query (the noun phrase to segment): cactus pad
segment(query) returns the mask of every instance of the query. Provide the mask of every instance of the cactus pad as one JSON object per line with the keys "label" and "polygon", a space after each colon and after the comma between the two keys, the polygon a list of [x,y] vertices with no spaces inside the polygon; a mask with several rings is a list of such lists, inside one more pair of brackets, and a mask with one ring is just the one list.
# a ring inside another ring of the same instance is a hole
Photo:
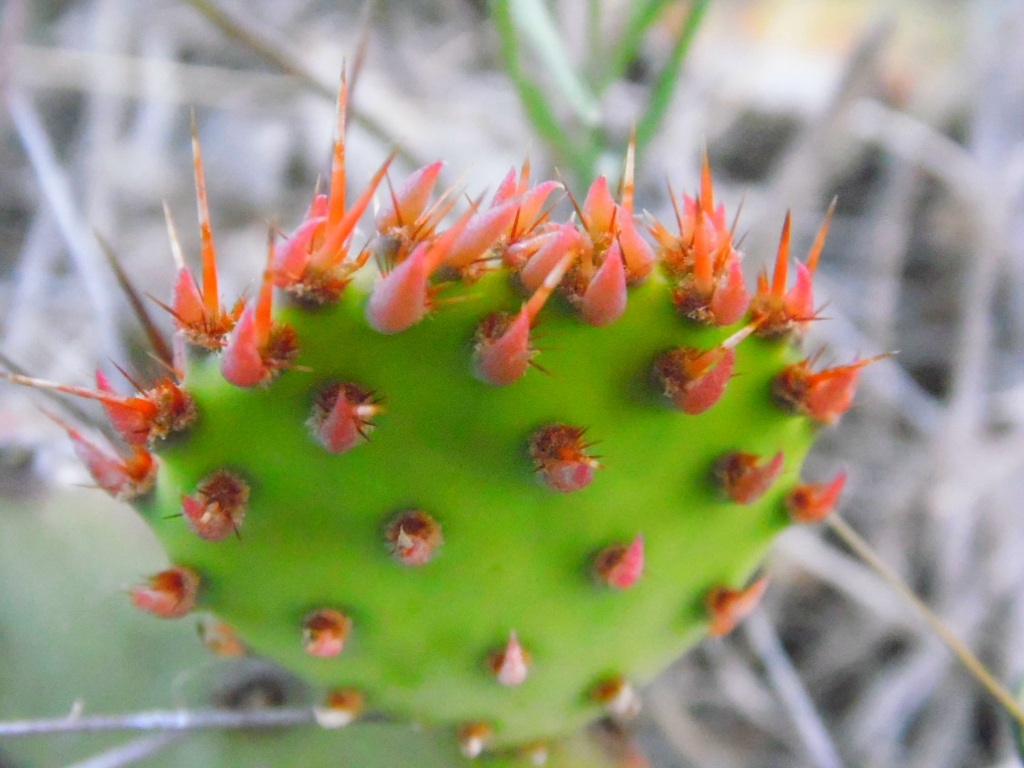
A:
{"label": "cactus pad", "polygon": [[599,178],[569,221],[557,224],[543,205],[561,186],[551,182],[530,187],[528,171],[507,176],[489,207],[476,203],[444,229],[457,193],[432,196],[440,165],[427,166],[394,190],[376,218],[370,249],[350,253],[353,231],[388,170],[387,162],[359,197],[346,203],[343,129],[337,132],[330,194],[319,196],[293,236],[271,247],[259,295],[230,309],[221,306],[201,161],[195,144],[203,249],[202,281],[194,280],[171,233],[180,268],[171,307],[179,334],[173,377],[125,397],[102,378],[96,391],[7,377],[100,400],[127,446],[117,455],[65,425],[99,486],[132,502],[151,524],[174,565],[132,592],[137,606],[167,619],[206,609],[227,623],[210,644],[271,657],[328,691],[324,722],[340,726],[365,710],[449,729],[469,757],[488,749],[522,749],[567,733],[604,711],[624,717],[636,706],[631,681],[645,681],[703,635],[727,633],[765,589],[754,573],[774,535],[790,521],[827,515],[841,485],[799,485],[800,468],[819,424],[834,421],[848,405],[862,361],[818,373],[793,344],[814,314],[811,280],[826,228],[789,287],[789,219],[774,270],[749,297],[722,206],[715,206],[707,167],[699,196],[680,200],[673,229],[653,221],[645,239],[633,211],[631,158],[618,201]]}

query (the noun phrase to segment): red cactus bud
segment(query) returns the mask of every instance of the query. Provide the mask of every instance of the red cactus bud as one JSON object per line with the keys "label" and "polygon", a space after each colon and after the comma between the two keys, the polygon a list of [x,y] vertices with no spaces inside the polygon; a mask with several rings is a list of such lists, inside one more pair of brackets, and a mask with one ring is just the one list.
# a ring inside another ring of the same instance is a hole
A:
{"label": "red cactus bud", "polygon": [[847,365],[816,372],[811,371],[812,360],[807,359],[786,367],[773,382],[773,390],[778,401],[787,408],[806,415],[823,424],[835,424],[850,407],[855,393],[861,369],[870,364],[888,356],[883,354]]}
{"label": "red cactus bud", "polygon": [[443,542],[440,524],[431,516],[421,510],[415,510],[400,515],[391,521],[386,529],[385,536],[391,552],[398,561],[409,566],[421,566],[430,561],[435,551]]}
{"label": "red cactus bud", "polygon": [[516,632],[512,630],[506,645],[503,650],[491,654],[488,661],[490,670],[498,682],[507,687],[513,687],[521,685],[526,680],[531,662],[530,654],[524,650],[518,640]]}
{"label": "red cactus bud", "polygon": [[362,440],[367,440],[374,427],[372,419],[384,409],[375,401],[373,393],[349,382],[330,384],[320,392],[314,403],[311,416],[307,422],[314,438],[330,453],[343,453],[353,448]]}
{"label": "red cactus bud", "polygon": [[329,693],[323,705],[314,709],[315,720],[324,729],[334,729],[344,727],[350,724],[361,715],[365,707],[365,697],[363,693],[354,689],[338,689]]}
{"label": "red cactus bud", "polygon": [[584,441],[585,429],[563,424],[552,424],[544,427],[533,435],[530,442],[530,455],[536,463],[535,470],[539,479],[557,492],[571,492],[581,490],[590,484],[596,471],[601,465],[595,458],[588,455],[587,450],[592,444]]}
{"label": "red cactus bud", "polygon": [[614,676],[599,683],[590,693],[591,699],[602,706],[608,714],[618,719],[630,719],[639,714],[641,707],[641,701],[634,687],[623,676]]}
{"label": "red cactus bud", "polygon": [[642,535],[638,534],[631,544],[614,544],[607,547],[599,553],[595,561],[594,569],[597,576],[600,581],[610,587],[621,590],[627,589],[635,585],[643,573],[645,563],[644,542]]}
{"label": "red cactus bud", "polygon": [[752,317],[758,322],[758,334],[767,338],[778,339],[801,333],[809,322],[815,319],[812,278],[817,266],[827,235],[835,205],[834,199],[811,247],[806,264],[797,263],[797,276],[795,286],[787,292],[788,266],[791,235],[791,214],[787,213],[783,228],[771,283],[765,273],[758,277],[758,290],[751,304]]}
{"label": "red cactus bud", "polygon": [[352,274],[362,266],[368,255],[347,263],[350,241],[358,221],[369,205],[378,186],[394,158],[393,154],[383,163],[354,204],[346,210],[346,164],[345,160],[348,86],[343,73],[337,101],[329,195],[316,197],[300,228],[276,251],[274,259],[275,283],[299,298],[321,303],[335,302],[350,280]]}
{"label": "red cactus bud", "polygon": [[677,348],[666,353],[656,360],[653,371],[666,396],[681,410],[690,415],[698,415],[715,405],[724,393],[727,384],[732,375],[735,359],[734,349],[753,332],[756,326],[751,323],[730,336],[718,346],[706,351],[689,348]]}
{"label": "red cactus bud", "polygon": [[339,611],[327,607],[308,614],[303,621],[303,648],[310,655],[323,658],[333,657],[340,654],[351,631],[352,623],[351,619]]}
{"label": "red cactus bud", "polygon": [[157,415],[156,405],[144,398],[123,398],[115,391],[102,371],[97,369],[95,376],[98,391],[108,397],[101,402],[111,423],[117,431],[130,445],[145,445],[148,441],[153,423]]}
{"label": "red cactus bud", "polygon": [[86,467],[98,486],[115,498],[124,501],[132,501],[148,493],[153,487],[156,481],[158,469],[154,457],[144,448],[135,445],[129,458],[122,458],[106,452],[90,441],[77,431],[69,427],[65,427],[71,440],[76,454]]}
{"label": "red cactus bud", "polygon": [[464,725],[458,729],[457,737],[462,755],[468,759],[474,759],[480,756],[494,737],[494,728],[487,722],[475,722]]}
{"label": "red cactus bud", "polygon": [[669,351],[657,359],[654,366],[654,374],[665,394],[677,408],[690,415],[699,415],[714,406],[724,393],[727,384],[732,375],[735,361],[735,350],[717,347],[707,351],[702,351],[690,348],[677,348]]}
{"label": "red cactus bud", "polygon": [[186,567],[176,566],[151,576],[146,584],[135,587],[131,591],[132,603],[138,608],[160,618],[181,618],[193,610],[200,585],[200,577],[195,571]]}
{"label": "red cactus bud", "polygon": [[249,486],[241,477],[227,470],[217,470],[200,483],[194,496],[181,495],[182,509],[185,520],[190,529],[203,539],[215,541],[223,539],[238,531],[244,519],[249,495]]}
{"label": "red cactus bud", "polygon": [[809,484],[799,485],[786,496],[786,506],[793,521],[797,523],[811,524],[820,522],[827,518],[834,510],[844,487],[847,474],[841,470],[834,479],[827,483]]}
{"label": "red cactus bud", "polygon": [[165,204],[164,209],[169,239],[178,274],[170,310],[178,330],[192,343],[211,350],[220,349],[240,314],[241,306],[237,305],[233,310],[227,311],[220,302],[216,253],[213,241],[202,158],[194,116],[192,122],[192,142],[194,173],[201,238],[202,282],[201,289],[185,264],[180,243],[169,207]]}
{"label": "red cactus bud", "polygon": [[715,587],[708,594],[706,602],[711,618],[708,630],[710,636],[722,636],[732,631],[738,623],[751,613],[760,601],[767,587],[767,578],[761,578],[745,588],[736,590],[725,587]]}
{"label": "red cactus bud", "polygon": [[151,439],[166,437],[170,432],[184,429],[193,423],[197,415],[194,402],[190,395],[178,385],[168,379],[160,382],[152,388],[141,392],[138,396],[124,396],[113,391],[101,373],[96,374],[101,388],[93,390],[0,371],[0,379],[37,389],[48,389],[100,402],[107,411],[114,427],[131,446],[143,446]]}
{"label": "red cactus bud", "polygon": [[627,277],[619,242],[617,241],[610,246],[603,262],[589,282],[580,300],[580,309],[583,319],[590,324],[596,326],[608,325],[621,317],[625,311],[627,303]]}
{"label": "red cactus bud", "polygon": [[726,496],[733,501],[740,504],[751,504],[761,498],[768,490],[780,474],[784,463],[783,453],[779,451],[772,459],[763,462],[760,456],[751,453],[735,452],[721,457],[716,464],[715,474]]}
{"label": "red cactus bud", "polygon": [[[517,180],[517,172],[514,166],[509,170],[497,188],[491,202],[491,208],[506,202],[513,197],[523,192],[528,181],[530,165],[528,158],[524,163],[522,171],[521,180]],[[521,183],[524,189],[519,188]]]}
{"label": "red cactus bud", "polygon": [[200,623],[198,627],[200,639],[204,646],[215,655],[227,658],[244,656],[247,652],[246,646],[239,638],[232,627],[225,622],[214,619],[209,619]]}

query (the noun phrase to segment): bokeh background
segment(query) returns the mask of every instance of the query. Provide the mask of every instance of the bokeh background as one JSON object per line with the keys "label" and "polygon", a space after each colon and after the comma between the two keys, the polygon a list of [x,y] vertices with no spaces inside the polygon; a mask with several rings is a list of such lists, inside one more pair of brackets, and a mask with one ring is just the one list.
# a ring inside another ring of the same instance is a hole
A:
{"label": "bokeh background", "polygon": [[[855,409],[824,436],[806,471],[825,478],[842,465],[850,473],[841,513],[1010,687],[1024,677],[1024,2],[1003,0],[712,0],[682,65],[666,113],[639,161],[638,205],[662,217],[670,211],[664,185],[694,191],[704,146],[730,212],[738,208],[749,277],[773,256],[785,210],[793,209],[798,253],[805,252],[831,198],[839,205],[819,275],[824,308],[807,344],[830,363],[898,350],[866,371]],[[501,54],[501,43],[484,0],[386,2],[221,0],[214,6],[170,0],[6,0],[0,33],[0,353],[40,377],[88,385],[94,366],[127,359],[146,371],[145,343],[94,235],[108,240],[142,292],[166,298],[173,269],[160,204],[169,201],[189,254],[197,252],[188,128],[190,107],[198,117],[227,297],[248,289],[263,260],[267,222],[293,227],[327,166],[335,84],[344,61],[359,68],[349,155],[351,178],[366,179],[395,145],[401,148],[396,177],[436,157],[447,160],[445,180],[478,195],[529,154],[538,177],[561,172],[581,195],[589,179],[530,124]],[[635,736],[655,767],[1018,766],[1010,722],[896,592],[825,531],[806,527],[782,535],[766,568],[773,581],[763,608],[730,637],[701,644],[650,686]],[[214,662],[194,638],[194,625],[170,626],[132,613],[123,590],[162,563],[159,549],[133,515],[90,488],[60,429],[41,413],[37,394],[0,387],[0,720],[63,715],[79,701],[88,712],[127,712],[156,707],[274,703],[301,698],[301,685],[262,665]],[[306,730],[255,734],[53,736],[0,743],[1,766],[365,765],[357,738]],[[602,92],[588,135],[602,140],[591,169],[612,172],[691,5],[668,1],[624,72]],[[585,73],[620,32],[631,0],[563,0],[548,4],[572,60]],[[580,127],[552,72],[526,45],[522,65],[542,85],[571,136]],[[422,765],[445,764],[445,755],[421,755]]]}

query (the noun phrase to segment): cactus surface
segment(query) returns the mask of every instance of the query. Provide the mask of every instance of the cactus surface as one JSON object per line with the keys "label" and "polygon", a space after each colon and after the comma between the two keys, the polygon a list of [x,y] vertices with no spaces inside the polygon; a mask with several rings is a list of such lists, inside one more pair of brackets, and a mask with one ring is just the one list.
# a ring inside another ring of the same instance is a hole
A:
{"label": "cactus surface", "polygon": [[[447,728],[470,758],[495,749],[540,762],[545,744],[604,712],[625,717],[636,707],[633,685],[647,680],[701,636],[729,632],[765,589],[755,572],[773,536],[791,521],[821,519],[833,506],[843,481],[801,486],[799,469],[820,425],[834,422],[848,408],[863,361],[823,371],[798,351],[799,336],[815,315],[811,281],[827,230],[827,220],[791,287],[788,217],[774,268],[749,296],[723,207],[716,203],[706,162],[699,195],[680,199],[672,228],[650,219],[646,238],[634,213],[631,157],[617,199],[599,178],[567,222],[549,215],[561,185],[510,173],[488,206],[478,200],[448,226],[459,191],[433,195],[441,164],[429,165],[384,195],[388,160],[356,199],[346,199],[343,85],[329,194],[318,196],[292,236],[268,247],[267,268],[255,297],[229,308],[222,306],[198,141],[195,167],[203,245],[201,280],[194,279],[169,224],[179,271],[170,307],[177,328],[173,375],[123,396],[101,375],[94,390],[6,376],[101,401],[125,446],[118,453],[65,424],[96,484],[137,507],[163,543],[172,565],[132,591],[135,605],[165,619],[208,610],[225,622],[205,638],[219,652],[249,651],[274,659],[324,689],[323,724],[344,725],[365,711]],[[355,229],[375,194],[385,197],[366,250],[351,249]]]}

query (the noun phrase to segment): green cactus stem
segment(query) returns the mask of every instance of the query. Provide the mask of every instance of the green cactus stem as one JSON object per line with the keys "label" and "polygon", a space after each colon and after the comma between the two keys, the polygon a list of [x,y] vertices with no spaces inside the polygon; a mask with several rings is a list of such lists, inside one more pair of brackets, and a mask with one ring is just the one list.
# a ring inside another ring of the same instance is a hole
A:
{"label": "green cactus stem", "polygon": [[[546,744],[605,712],[620,718],[636,711],[636,688],[703,635],[728,633],[765,590],[755,572],[775,534],[795,517],[820,519],[834,503],[841,485],[801,486],[799,469],[821,423],[834,421],[848,406],[863,362],[815,373],[794,344],[815,315],[811,282],[828,222],[790,288],[788,217],[774,273],[750,299],[722,205],[716,205],[706,164],[700,196],[677,202],[677,233],[655,221],[651,246],[634,217],[631,155],[618,201],[599,178],[571,220],[555,223],[543,206],[560,184],[530,185],[528,170],[507,176],[489,207],[477,203],[442,230],[457,194],[432,195],[440,165],[427,166],[397,188],[377,217],[371,248],[352,252],[353,233],[389,163],[346,208],[342,88],[330,194],[319,196],[293,236],[271,247],[256,297],[227,310],[221,302],[198,140],[194,146],[202,241],[202,281],[193,279],[170,227],[179,270],[171,303],[179,338],[173,377],[128,397],[116,394],[104,379],[96,391],[10,377],[102,401],[115,428],[150,463],[100,447],[69,426],[83,459],[103,488],[131,501],[150,524],[174,564],[133,591],[134,604],[162,618],[209,610],[225,623],[209,645],[268,656],[325,689],[325,724],[345,725],[365,711],[446,729],[469,757],[496,751],[539,760]],[[374,255],[383,275],[371,275]]]}

